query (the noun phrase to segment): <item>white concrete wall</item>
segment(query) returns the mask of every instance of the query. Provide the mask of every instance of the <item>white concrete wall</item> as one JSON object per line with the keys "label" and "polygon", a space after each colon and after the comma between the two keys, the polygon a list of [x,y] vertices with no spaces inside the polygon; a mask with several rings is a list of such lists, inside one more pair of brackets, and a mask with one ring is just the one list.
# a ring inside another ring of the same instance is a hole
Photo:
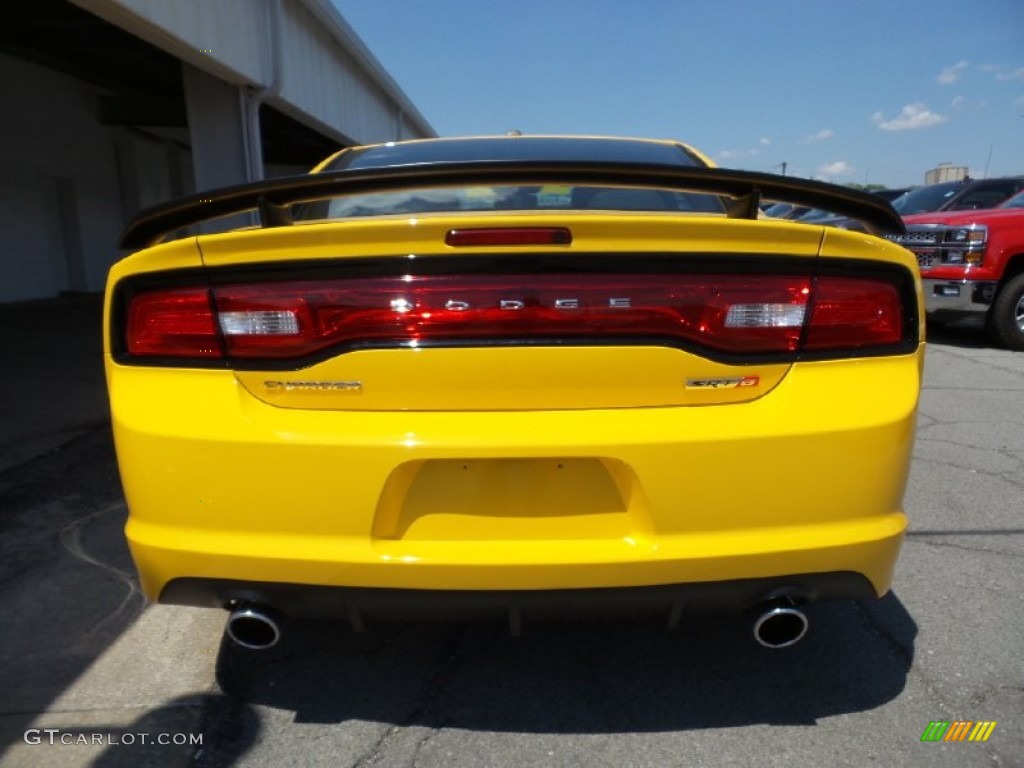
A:
{"label": "white concrete wall", "polygon": [[18,299],[54,295],[59,289],[67,289],[69,282],[62,240],[56,182],[53,177],[36,173],[0,162],[0,248],[5,255],[0,261],[0,302]]}
{"label": "white concrete wall", "polygon": [[113,133],[98,123],[95,90],[73,79],[11,57],[0,55],[0,91],[5,95],[4,120],[0,120],[0,301],[51,296],[63,290],[101,290],[109,265],[118,255],[116,241],[124,222]]}
{"label": "white concrete wall", "polygon": [[127,219],[143,208],[193,191],[190,152],[173,141],[99,124],[97,93],[92,86],[16,58],[0,55],[0,92],[5,93],[5,120],[0,120],[0,302],[49,297],[64,291],[102,291],[109,266],[121,256],[116,243]]}

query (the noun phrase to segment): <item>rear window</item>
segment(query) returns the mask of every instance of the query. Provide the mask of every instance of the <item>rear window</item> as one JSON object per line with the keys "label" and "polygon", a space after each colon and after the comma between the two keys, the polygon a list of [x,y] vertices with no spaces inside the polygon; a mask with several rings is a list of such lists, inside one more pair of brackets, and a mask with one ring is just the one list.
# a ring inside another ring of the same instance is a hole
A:
{"label": "rear window", "polygon": [[1024,191],[1015,195],[999,205],[1000,208],[1024,208]]}
{"label": "rear window", "polygon": [[920,188],[907,193],[892,202],[893,208],[902,216],[939,210],[945,204],[962,189],[962,184],[958,182],[932,185]]}
{"label": "rear window", "polygon": [[[723,202],[714,195],[632,187],[604,187],[557,185],[518,185],[490,186],[425,187],[395,192],[347,195],[303,206],[294,213],[297,219],[343,218],[435,212],[589,210],[723,213]],[[355,149],[341,154],[322,170],[367,169],[458,162],[484,163],[492,161],[588,163],[598,161],[635,165],[666,165],[684,167],[704,167],[704,163],[680,144],[604,138],[528,137],[517,136],[472,139],[432,140],[391,143]]]}
{"label": "rear window", "polygon": [[360,169],[456,162],[517,161],[522,162],[587,162],[602,161],[629,164],[651,164],[687,167],[703,167],[704,163],[680,144],[612,138],[528,137],[519,136],[396,142],[357,148],[340,154],[324,170]]}
{"label": "rear window", "polygon": [[717,196],[702,194],[677,192],[659,189],[549,185],[517,185],[513,186],[429,187],[392,192],[348,195],[306,205],[296,214],[299,219],[347,218],[388,215],[438,212],[588,210],[722,213],[725,207]]}
{"label": "rear window", "polygon": [[1020,187],[1014,184],[999,184],[984,187],[968,193],[954,203],[951,210],[968,210],[993,208],[1013,194]]}

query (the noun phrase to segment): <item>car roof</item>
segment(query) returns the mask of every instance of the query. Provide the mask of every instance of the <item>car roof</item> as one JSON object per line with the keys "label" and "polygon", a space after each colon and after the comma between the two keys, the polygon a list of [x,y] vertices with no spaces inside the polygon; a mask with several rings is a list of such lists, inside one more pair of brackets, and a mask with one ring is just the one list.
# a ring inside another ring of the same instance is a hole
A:
{"label": "car roof", "polygon": [[[955,181],[942,182],[912,189],[892,202],[895,209],[902,215],[910,215],[945,210],[969,194],[988,187],[997,187],[1009,184],[1015,185],[1019,188],[1024,187],[1024,177],[994,177],[996,178],[976,179],[967,178]],[[937,207],[926,209],[916,209],[905,213],[909,200],[928,200]],[[934,197],[940,195],[939,199]]]}
{"label": "car roof", "polygon": [[518,161],[523,162],[589,162],[597,160],[627,164],[641,164],[695,167],[710,165],[709,161],[691,148],[678,142],[610,137],[570,136],[515,136],[505,136],[429,139],[386,143],[350,148],[337,153],[315,170],[322,171],[349,169],[365,169],[452,162]]}
{"label": "car roof", "polygon": [[1009,209],[1024,208],[1024,190],[1015,194],[998,205],[997,207],[1001,209]]}
{"label": "car roof", "polygon": [[1024,219],[1024,209],[1018,208],[993,208],[989,209],[930,212],[911,215],[904,217],[905,223],[909,226],[916,224],[937,224],[960,225],[975,223],[988,223],[1001,220],[1009,220]]}

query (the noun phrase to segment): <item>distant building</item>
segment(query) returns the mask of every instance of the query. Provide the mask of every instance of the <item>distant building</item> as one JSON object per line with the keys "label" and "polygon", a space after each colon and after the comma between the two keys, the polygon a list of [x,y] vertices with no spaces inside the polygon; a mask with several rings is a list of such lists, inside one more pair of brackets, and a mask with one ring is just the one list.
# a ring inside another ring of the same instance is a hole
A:
{"label": "distant building", "polygon": [[942,163],[938,167],[926,172],[925,177],[925,184],[928,185],[937,183],[961,180],[969,176],[969,169],[964,166],[955,166],[949,163]]}
{"label": "distant building", "polygon": [[305,172],[327,155],[352,145],[437,136],[436,132],[329,0],[217,0],[213,2],[175,2],[168,0],[47,0],[4,4],[0,40],[0,90],[5,118],[0,118],[0,304],[103,289],[110,265],[120,257],[119,232],[139,210],[200,191]]}

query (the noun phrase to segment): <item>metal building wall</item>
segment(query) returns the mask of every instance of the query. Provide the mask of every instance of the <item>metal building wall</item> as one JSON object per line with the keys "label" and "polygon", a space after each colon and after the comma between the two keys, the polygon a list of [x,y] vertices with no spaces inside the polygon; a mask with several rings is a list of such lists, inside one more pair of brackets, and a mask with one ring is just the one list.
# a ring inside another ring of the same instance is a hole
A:
{"label": "metal building wall", "polygon": [[[179,0],[72,0],[76,4],[152,43],[189,64],[230,83],[255,89],[271,89],[265,102],[343,143],[360,143],[390,139],[435,136],[431,126],[367,49],[328,0],[217,0],[213,2],[183,2]],[[276,40],[274,24],[279,19]]]}
{"label": "metal building wall", "polygon": [[75,4],[128,31],[190,64],[210,69],[228,82],[243,83],[265,83],[270,73],[266,64],[269,35],[268,22],[269,0],[71,0]]}
{"label": "metal building wall", "polygon": [[271,102],[288,112],[292,106],[341,132],[340,138],[370,136],[396,138],[396,108],[386,98],[381,90],[372,86],[366,74],[358,65],[351,53],[345,50],[327,28],[299,2],[285,3],[282,28],[282,72],[281,94]]}

